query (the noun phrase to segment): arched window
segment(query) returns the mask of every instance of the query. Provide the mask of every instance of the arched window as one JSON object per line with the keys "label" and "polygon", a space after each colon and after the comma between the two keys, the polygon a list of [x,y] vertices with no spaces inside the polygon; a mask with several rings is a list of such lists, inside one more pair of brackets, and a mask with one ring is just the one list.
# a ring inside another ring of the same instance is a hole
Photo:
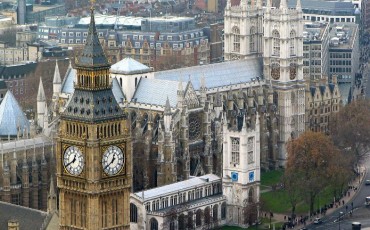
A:
{"label": "arched window", "polygon": [[280,35],[278,31],[276,30],[275,29],[272,33],[273,41],[273,54],[271,55],[275,56],[279,56],[280,54]]}
{"label": "arched window", "polygon": [[249,40],[250,46],[250,52],[256,52],[256,37],[257,37],[256,33],[256,29],[255,27],[251,27],[250,30],[250,42]]}
{"label": "arched window", "polygon": [[233,44],[233,51],[236,52],[240,52],[240,29],[238,27],[234,27],[232,28]]}
{"label": "arched window", "polygon": [[215,224],[218,220],[218,205],[217,204],[213,206],[213,221]]}
{"label": "arched window", "polygon": [[226,202],[224,202],[223,204],[222,202],[221,209],[221,219],[226,219]]}
{"label": "arched window", "polygon": [[187,226],[185,226],[189,229],[193,229],[193,212],[188,212],[187,221]]}
{"label": "arched window", "polygon": [[290,33],[290,54],[291,56],[295,56],[296,54],[295,48],[295,44],[296,34],[294,30],[293,29]]}
{"label": "arched window", "polygon": [[137,222],[137,218],[138,214],[137,211],[137,206],[135,204],[131,203],[130,204],[130,222],[138,223]]}
{"label": "arched window", "polygon": [[206,225],[210,224],[210,218],[211,220],[210,211],[210,207],[206,207],[204,213],[204,220],[205,224],[208,224]]}
{"label": "arched window", "polygon": [[202,225],[202,210],[200,209],[198,209],[196,213],[196,226],[198,227]]}
{"label": "arched window", "polygon": [[185,226],[185,216],[186,215],[182,214],[178,217],[178,229],[186,229]]}
{"label": "arched window", "polygon": [[150,230],[158,230],[158,222],[155,218],[151,218],[150,221]]}
{"label": "arched window", "polygon": [[254,189],[252,188],[251,187],[248,193],[248,201],[249,203],[253,203],[254,201]]}

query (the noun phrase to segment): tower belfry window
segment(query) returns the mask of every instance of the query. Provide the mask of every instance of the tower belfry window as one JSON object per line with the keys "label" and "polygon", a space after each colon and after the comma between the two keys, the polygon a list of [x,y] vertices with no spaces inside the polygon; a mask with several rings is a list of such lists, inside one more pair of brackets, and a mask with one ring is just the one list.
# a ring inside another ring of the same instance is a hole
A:
{"label": "tower belfry window", "polygon": [[296,34],[294,30],[293,29],[290,33],[290,56],[292,56],[296,55],[295,46]]}
{"label": "tower belfry window", "polygon": [[237,27],[233,27],[232,31],[233,41],[233,51],[236,52],[240,52],[240,29]]}
{"label": "tower belfry window", "polygon": [[280,54],[280,35],[278,31],[276,30],[274,30],[272,34],[273,40],[273,54],[271,55],[275,56],[279,56]]}
{"label": "tower belfry window", "polygon": [[239,164],[240,158],[240,139],[238,138],[231,138],[231,164]]}

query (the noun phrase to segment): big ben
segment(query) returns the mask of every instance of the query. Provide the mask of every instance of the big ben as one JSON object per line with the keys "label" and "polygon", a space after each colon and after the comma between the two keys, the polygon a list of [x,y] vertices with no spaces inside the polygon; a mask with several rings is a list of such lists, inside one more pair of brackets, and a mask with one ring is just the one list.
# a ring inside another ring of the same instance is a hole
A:
{"label": "big ben", "polygon": [[59,209],[60,229],[86,229],[90,230],[101,229],[129,229],[129,198],[131,190],[132,177],[131,172],[131,148],[129,134],[126,127],[127,123],[125,114],[119,106],[112,92],[112,87],[109,75],[110,65],[104,53],[97,34],[94,18],[94,10],[92,6],[91,11],[91,20],[85,45],[75,64],[77,72],[74,86],[75,90],[60,117],[59,134],[57,140],[57,179],[59,191]]}

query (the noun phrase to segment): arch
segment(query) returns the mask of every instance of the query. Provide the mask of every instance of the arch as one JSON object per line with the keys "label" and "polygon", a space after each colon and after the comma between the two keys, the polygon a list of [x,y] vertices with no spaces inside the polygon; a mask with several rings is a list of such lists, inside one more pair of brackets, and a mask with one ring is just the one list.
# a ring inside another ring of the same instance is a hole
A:
{"label": "arch", "polygon": [[158,131],[160,118],[159,114],[156,114],[155,118],[154,119],[153,133],[152,140],[153,142],[157,142],[158,138],[158,133],[159,135]]}
{"label": "arch", "polygon": [[185,226],[185,216],[186,215],[182,214],[178,217],[178,229],[186,229]]}
{"label": "arch", "polygon": [[218,206],[216,203],[213,207],[213,216],[212,214],[213,218],[213,222],[216,223],[218,220]]}
{"label": "arch", "polygon": [[256,29],[253,25],[250,29],[250,36],[249,40],[250,52],[256,52],[256,37],[257,37],[256,33]]}
{"label": "arch", "polygon": [[209,206],[205,208],[204,213],[204,222],[207,226],[208,225],[211,223],[211,217],[210,208]]}
{"label": "arch", "polygon": [[203,213],[201,209],[198,209],[196,212],[196,226],[198,227],[202,225],[202,217]]}
{"label": "arch", "polygon": [[130,222],[138,223],[137,222],[138,218],[136,217],[138,217],[137,206],[135,204],[131,203],[130,204]]}
{"label": "arch", "polygon": [[227,214],[226,207],[226,202],[223,202],[221,205],[221,218],[222,220],[226,219],[226,212]]}
{"label": "arch", "polygon": [[277,30],[273,30],[272,32],[273,44],[273,51],[272,55],[275,56],[279,56],[280,54],[280,35],[278,31]]}
{"label": "arch", "polygon": [[233,45],[233,52],[240,52],[240,29],[236,26],[235,25],[232,29]]}
{"label": "arch", "polygon": [[194,228],[193,219],[193,212],[191,211],[189,212],[188,213],[187,218],[187,222],[186,226],[188,229],[192,229]]}
{"label": "arch", "polygon": [[248,203],[253,203],[254,201],[254,188],[250,188],[248,194]]}
{"label": "arch", "polygon": [[158,220],[157,222],[156,217],[155,219],[154,217],[150,219],[150,230],[158,230]]}

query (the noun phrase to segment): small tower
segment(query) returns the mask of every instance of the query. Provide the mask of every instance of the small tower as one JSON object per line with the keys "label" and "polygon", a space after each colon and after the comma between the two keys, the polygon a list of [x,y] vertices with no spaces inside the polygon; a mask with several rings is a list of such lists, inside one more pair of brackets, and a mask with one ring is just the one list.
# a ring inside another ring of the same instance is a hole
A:
{"label": "small tower", "polygon": [[39,182],[39,171],[37,162],[36,157],[36,147],[34,142],[34,148],[33,146],[34,153],[33,151],[32,166],[32,201],[33,201],[31,205],[33,209],[39,209],[38,204],[38,197],[39,188],[38,190]]}
{"label": "small tower", "polygon": [[61,80],[60,73],[58,65],[58,62],[56,61],[55,69],[54,73],[53,84],[53,99],[58,97],[61,89]]}
{"label": "small tower", "polygon": [[27,150],[26,145],[24,140],[24,152],[22,166],[22,197],[23,203],[22,205],[26,207],[29,207],[29,169],[27,159]]}
{"label": "small tower", "polygon": [[50,181],[50,186],[48,196],[47,212],[50,213],[52,213],[57,210],[57,199],[54,186],[53,176],[51,176]]}
{"label": "small tower", "polygon": [[164,121],[165,131],[167,134],[170,130],[171,123],[172,117],[171,107],[170,105],[169,98],[167,97],[164,113]]}
{"label": "small tower", "polygon": [[39,89],[38,87],[37,102],[37,120],[38,124],[42,129],[44,126],[44,117],[46,110],[45,112],[45,108],[46,100],[45,93],[43,85],[42,79],[40,76]]}

